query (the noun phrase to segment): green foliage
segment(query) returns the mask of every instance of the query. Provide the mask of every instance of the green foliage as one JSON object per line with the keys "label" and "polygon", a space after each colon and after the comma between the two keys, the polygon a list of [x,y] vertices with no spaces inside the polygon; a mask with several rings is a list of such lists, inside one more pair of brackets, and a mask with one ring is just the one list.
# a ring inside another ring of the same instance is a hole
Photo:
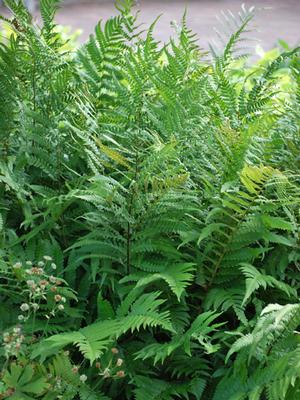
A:
{"label": "green foliage", "polygon": [[15,392],[10,398],[14,399],[18,399],[22,398],[27,399],[33,399],[32,395],[39,395],[43,393],[47,387],[46,381],[44,377],[38,377],[34,376],[34,371],[31,365],[27,365],[25,368],[20,365],[14,364],[12,363],[10,367],[10,371],[6,371],[3,377],[3,380],[6,385],[11,388],[14,388]]}
{"label": "green foliage", "polygon": [[131,0],[117,1],[118,15],[97,25],[88,42],[78,49],[68,42],[55,24],[56,0],[41,0],[42,27],[38,27],[21,1],[7,0],[13,15],[11,19],[4,18],[7,37],[0,42],[0,269],[0,300],[2,343],[0,354],[1,372],[0,398],[56,400],[160,399],[221,400],[293,400],[299,397],[299,336],[300,314],[298,297],[300,256],[299,243],[300,222],[299,137],[300,72],[299,49],[274,50],[256,63],[250,63],[240,45],[254,16],[254,10],[243,8],[239,16],[225,15],[226,46],[211,45],[210,57],[199,48],[196,37],[188,28],[185,13],[175,36],[164,46],[154,39],[155,21],[145,33],[141,31]]}
{"label": "green foliage", "polygon": [[[297,370],[299,363],[299,343],[298,332],[295,331],[299,325],[300,319],[299,308],[299,304],[288,304],[284,306],[273,304],[268,306],[263,310],[254,327],[252,332],[238,338],[231,348],[227,355],[227,359],[235,353],[238,353],[237,357],[233,364],[232,374],[226,377],[219,385],[215,394],[215,399],[228,399],[235,398],[237,392],[245,397],[258,399],[265,394],[267,399],[292,399],[297,398],[299,391],[299,374]],[[234,379],[235,381],[234,387],[230,387]]]}

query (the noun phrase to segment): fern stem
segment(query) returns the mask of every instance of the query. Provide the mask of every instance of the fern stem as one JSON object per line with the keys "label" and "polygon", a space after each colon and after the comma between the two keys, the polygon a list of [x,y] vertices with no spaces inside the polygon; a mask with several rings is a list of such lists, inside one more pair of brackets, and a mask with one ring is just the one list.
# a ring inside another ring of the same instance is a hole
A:
{"label": "fern stem", "polygon": [[[127,267],[127,271],[128,275],[130,273],[131,253],[131,233],[132,235],[130,223],[128,220],[127,227],[127,231],[126,235],[127,243],[126,248],[127,246],[127,262],[126,260]],[[135,156],[135,166],[134,179],[134,183],[138,182],[137,181],[138,173],[138,153],[136,149]],[[131,197],[130,198],[128,212],[129,210],[129,216],[131,215],[134,197],[134,189],[131,193]]]}
{"label": "fern stem", "polygon": [[127,272],[129,275],[130,271],[130,245],[131,231],[130,224],[128,221],[127,228]]}
{"label": "fern stem", "polygon": [[[36,62],[34,52],[32,52],[33,63],[32,76],[32,81],[33,99],[33,110],[35,114],[36,108]],[[35,117],[33,117],[33,124],[35,127]]]}

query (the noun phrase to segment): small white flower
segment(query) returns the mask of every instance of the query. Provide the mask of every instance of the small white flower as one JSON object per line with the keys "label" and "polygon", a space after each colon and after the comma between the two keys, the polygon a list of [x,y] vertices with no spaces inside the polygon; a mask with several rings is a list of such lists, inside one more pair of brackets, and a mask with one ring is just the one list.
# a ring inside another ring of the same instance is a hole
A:
{"label": "small white flower", "polygon": [[27,280],[26,282],[29,287],[31,287],[35,285],[35,282],[32,280]]}
{"label": "small white flower", "polygon": [[32,307],[36,312],[39,308],[39,305],[37,303],[33,303],[32,306]]}
{"label": "small white flower", "polygon": [[13,330],[13,331],[15,334],[19,334],[21,332],[21,328],[19,327],[15,327]]}
{"label": "small white flower", "polygon": [[29,306],[27,303],[23,303],[20,307],[21,311],[25,312],[29,310],[30,307]]}
{"label": "small white flower", "polygon": [[52,257],[47,255],[44,255],[43,257],[45,261],[52,261]]}
{"label": "small white flower", "polygon": [[123,362],[123,359],[119,358],[118,358],[116,363],[117,367],[118,367],[122,366]]}
{"label": "small white flower", "polygon": [[80,381],[84,383],[85,381],[86,383],[87,377],[84,373],[82,376],[81,374],[79,378],[80,380]]}
{"label": "small white flower", "polygon": [[32,266],[32,262],[28,260],[27,262],[26,260],[26,265],[31,266]]}
{"label": "small white flower", "polygon": [[39,267],[43,267],[44,266],[44,262],[43,261],[39,261],[38,264]]}
{"label": "small white flower", "polygon": [[63,297],[61,298],[61,302],[66,303],[66,299],[67,298]]}
{"label": "small white flower", "polygon": [[55,263],[51,263],[51,267],[54,271],[57,267]]}
{"label": "small white flower", "polygon": [[26,318],[22,315],[19,315],[18,318],[19,321],[22,321]]}
{"label": "small white flower", "polygon": [[28,274],[32,274],[32,270],[31,269],[27,269],[24,271]]}
{"label": "small white flower", "polygon": [[22,263],[20,262],[16,262],[13,266],[14,269],[20,269],[22,267]]}
{"label": "small white flower", "polygon": [[51,283],[55,283],[56,282],[56,278],[54,276],[50,276],[49,279]]}
{"label": "small white flower", "polygon": [[60,304],[59,306],[58,304],[58,309],[60,310],[64,310],[64,305]]}

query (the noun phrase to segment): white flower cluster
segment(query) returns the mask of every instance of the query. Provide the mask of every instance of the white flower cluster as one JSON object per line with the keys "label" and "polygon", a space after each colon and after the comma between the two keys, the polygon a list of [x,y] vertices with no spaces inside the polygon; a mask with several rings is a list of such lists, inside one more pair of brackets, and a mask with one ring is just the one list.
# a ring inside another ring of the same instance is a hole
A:
{"label": "white flower cluster", "polygon": [[58,286],[62,285],[62,281],[55,276],[47,274],[47,269],[56,270],[57,266],[53,261],[52,257],[48,255],[44,255],[40,261],[34,262],[27,260],[24,265],[26,268],[22,268],[23,264],[19,261],[12,266],[16,274],[21,274],[21,277],[25,278],[24,282],[26,282],[27,289],[25,291],[28,295],[27,299],[21,304],[20,309],[23,313],[18,316],[18,321],[23,322],[28,321],[32,313],[34,313],[40,309],[40,304],[49,301],[49,294],[54,292],[54,304],[52,310],[44,316],[49,319],[51,315],[54,316],[56,311],[63,311],[65,308],[66,298],[58,293]]}
{"label": "white flower cluster", "polygon": [[8,358],[12,356],[17,356],[20,350],[25,338],[20,327],[16,326],[11,332],[3,332],[4,352],[6,357]]}

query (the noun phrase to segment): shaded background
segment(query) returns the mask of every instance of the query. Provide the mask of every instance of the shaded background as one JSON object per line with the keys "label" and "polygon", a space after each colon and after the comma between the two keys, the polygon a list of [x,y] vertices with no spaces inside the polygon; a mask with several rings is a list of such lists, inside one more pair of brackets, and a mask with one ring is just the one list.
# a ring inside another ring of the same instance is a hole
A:
{"label": "shaded background", "polygon": [[[179,22],[186,6],[188,11],[188,23],[191,29],[198,34],[200,46],[207,48],[207,44],[215,36],[213,27],[220,25],[215,17],[223,11],[230,10],[235,14],[240,10],[242,3],[249,7],[254,5],[257,9],[255,24],[260,30],[252,33],[252,38],[258,38],[262,47],[267,50],[275,46],[278,39],[283,39],[292,47],[300,43],[300,0],[228,0],[163,0],[159,1],[153,0],[140,0],[137,7],[141,9],[140,21],[149,25],[159,14],[163,14],[157,24],[154,36],[163,42],[167,40],[172,33],[170,21],[175,20]],[[56,20],[59,24],[68,25],[76,29],[82,29],[81,42],[85,41],[100,19],[105,20],[116,13],[114,6],[114,1],[104,0],[87,1],[83,0],[66,0],[57,14]]]}

